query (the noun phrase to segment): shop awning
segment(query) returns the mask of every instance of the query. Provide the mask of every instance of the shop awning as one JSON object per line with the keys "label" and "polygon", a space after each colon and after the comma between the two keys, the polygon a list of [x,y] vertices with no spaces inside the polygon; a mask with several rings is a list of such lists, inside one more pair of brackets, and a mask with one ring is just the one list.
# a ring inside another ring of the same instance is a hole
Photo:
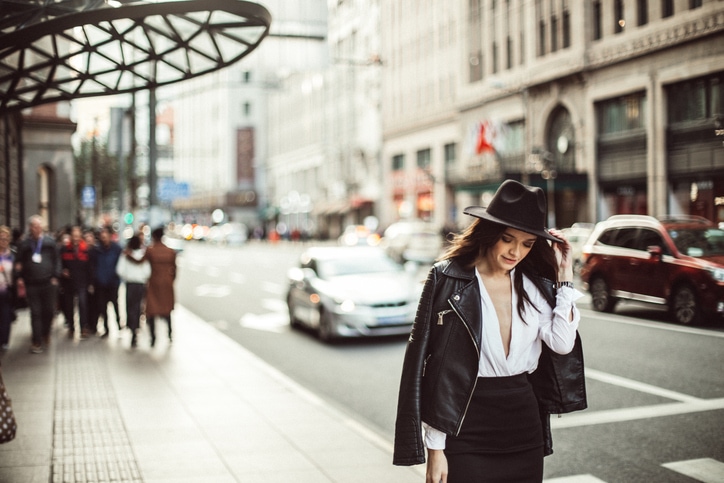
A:
{"label": "shop awning", "polygon": [[206,74],[234,63],[253,51],[269,33],[272,15],[263,7],[254,3],[237,0],[190,0],[159,2],[132,0],[0,0],[0,111],[20,109],[44,103],[86,97],[125,93],[161,86]]}

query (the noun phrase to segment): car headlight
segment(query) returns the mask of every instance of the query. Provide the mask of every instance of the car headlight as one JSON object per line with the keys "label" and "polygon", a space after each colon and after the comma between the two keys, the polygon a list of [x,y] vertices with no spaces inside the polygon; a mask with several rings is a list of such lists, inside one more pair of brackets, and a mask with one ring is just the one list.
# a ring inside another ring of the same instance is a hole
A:
{"label": "car headlight", "polygon": [[708,270],[712,277],[718,282],[724,282],[724,269],[720,268],[709,268]]}
{"label": "car headlight", "polygon": [[349,312],[347,313],[354,311],[356,307],[354,302],[351,300],[344,300],[338,305],[340,306],[340,310],[344,312]]}

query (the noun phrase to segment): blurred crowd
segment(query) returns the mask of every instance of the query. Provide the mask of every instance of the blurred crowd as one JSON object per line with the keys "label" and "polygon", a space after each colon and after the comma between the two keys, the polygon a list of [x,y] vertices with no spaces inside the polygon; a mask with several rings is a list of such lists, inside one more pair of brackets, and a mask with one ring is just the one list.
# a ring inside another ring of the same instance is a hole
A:
{"label": "blurred crowd", "polygon": [[[41,216],[34,215],[28,219],[26,232],[0,225],[0,351],[8,351],[12,326],[19,310],[29,310],[32,331],[30,352],[40,354],[49,347],[52,323],[56,316],[62,316],[68,337],[83,341],[95,336],[108,337],[112,311],[120,335],[125,329],[131,332],[131,347],[135,347],[141,322],[144,318],[150,334],[152,347],[156,342],[155,322],[158,317],[167,320],[169,342],[172,336],[171,314],[174,303],[173,285],[176,274],[176,251],[163,244],[164,228],[151,229],[143,226],[121,247],[117,233],[109,225],[95,229],[78,226],[69,226],[55,233],[46,233]],[[125,304],[119,305],[119,288],[125,284]]]}

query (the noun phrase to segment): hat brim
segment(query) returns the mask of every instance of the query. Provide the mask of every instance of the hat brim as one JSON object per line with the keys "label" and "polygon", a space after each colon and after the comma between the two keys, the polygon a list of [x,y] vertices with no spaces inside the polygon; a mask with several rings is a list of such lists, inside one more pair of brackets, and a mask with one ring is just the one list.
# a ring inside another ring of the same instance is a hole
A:
{"label": "hat brim", "polygon": [[504,220],[489,214],[485,208],[478,206],[471,206],[464,209],[463,213],[471,216],[483,219],[523,231],[530,234],[542,237],[550,241],[560,243],[564,240],[555,237],[546,231],[544,230],[535,230],[508,220]]}

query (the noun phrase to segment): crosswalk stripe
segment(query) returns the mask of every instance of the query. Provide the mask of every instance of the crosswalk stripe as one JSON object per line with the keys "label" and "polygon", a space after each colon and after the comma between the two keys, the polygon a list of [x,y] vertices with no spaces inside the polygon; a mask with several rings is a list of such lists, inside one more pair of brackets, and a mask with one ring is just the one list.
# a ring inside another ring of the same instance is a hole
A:
{"label": "crosswalk stripe", "polygon": [[687,476],[703,483],[724,483],[724,463],[718,461],[710,458],[704,458],[666,463],[661,466]]}
{"label": "crosswalk stripe", "polygon": [[585,474],[583,475],[578,475],[548,479],[543,480],[543,483],[607,483],[589,474]]}

